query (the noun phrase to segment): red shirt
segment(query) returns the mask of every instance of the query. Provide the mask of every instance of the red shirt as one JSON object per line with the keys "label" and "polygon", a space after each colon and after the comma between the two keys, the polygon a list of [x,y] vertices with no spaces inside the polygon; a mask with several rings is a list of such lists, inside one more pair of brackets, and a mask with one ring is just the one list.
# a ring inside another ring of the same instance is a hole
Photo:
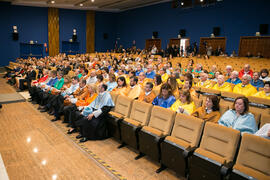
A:
{"label": "red shirt", "polygon": [[[239,77],[241,80],[242,77],[245,73],[244,69],[242,69],[239,73]],[[251,76],[252,78],[253,76],[253,72],[254,71],[250,70],[249,71],[247,74]]]}

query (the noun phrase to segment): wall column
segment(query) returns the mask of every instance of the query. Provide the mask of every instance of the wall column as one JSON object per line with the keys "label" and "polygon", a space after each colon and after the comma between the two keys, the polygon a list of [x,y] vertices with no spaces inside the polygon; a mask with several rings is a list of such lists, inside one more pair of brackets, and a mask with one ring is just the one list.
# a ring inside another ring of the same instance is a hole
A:
{"label": "wall column", "polygon": [[48,40],[49,56],[54,56],[58,54],[59,54],[59,10],[56,8],[48,8]]}
{"label": "wall column", "polygon": [[86,53],[94,53],[95,51],[95,11],[87,11],[86,20]]}

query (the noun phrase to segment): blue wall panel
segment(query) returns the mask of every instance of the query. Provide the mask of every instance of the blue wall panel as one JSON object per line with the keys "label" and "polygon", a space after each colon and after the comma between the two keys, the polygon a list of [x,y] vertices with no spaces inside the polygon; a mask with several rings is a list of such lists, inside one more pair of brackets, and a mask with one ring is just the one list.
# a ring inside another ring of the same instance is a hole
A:
{"label": "blue wall panel", "polygon": [[227,36],[227,52],[231,53],[234,50],[238,50],[240,36],[254,36],[256,31],[259,31],[259,24],[270,24],[270,13],[269,9],[270,5],[270,0],[224,0],[224,1],[214,6],[204,7],[200,7],[196,6],[191,9],[172,8],[170,3],[164,3],[123,12],[118,14],[118,20],[117,33],[120,38],[120,44],[124,45],[124,47],[131,47],[132,40],[136,40],[137,48],[145,48],[145,39],[151,38],[153,31],[158,31],[159,36],[162,40],[162,47],[165,48],[170,38],[176,38],[180,29],[186,29],[187,35],[191,39],[191,43],[196,41],[199,45],[200,37],[208,37],[212,32],[213,27],[217,26],[221,27],[221,32],[220,36]]}
{"label": "blue wall panel", "polygon": [[76,10],[59,9],[59,28],[60,48],[60,52],[62,52],[62,41],[69,41],[69,39],[72,39],[73,32],[73,28],[77,30],[77,42],[81,43],[80,44],[80,47],[79,52],[81,53],[85,53],[86,51],[86,11]]}

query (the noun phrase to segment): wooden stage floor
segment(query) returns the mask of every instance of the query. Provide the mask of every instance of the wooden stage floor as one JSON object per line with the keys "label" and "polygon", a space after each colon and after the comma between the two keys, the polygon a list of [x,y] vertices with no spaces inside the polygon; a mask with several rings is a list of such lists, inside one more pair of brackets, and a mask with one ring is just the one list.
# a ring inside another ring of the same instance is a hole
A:
{"label": "wooden stage floor", "polygon": [[[178,177],[172,170],[165,170],[159,174],[155,174],[155,170],[160,167],[158,163],[152,161],[148,158],[144,157],[136,161],[134,158],[137,154],[135,151],[127,147],[118,150],[119,143],[112,138],[102,141],[88,141],[81,145],[75,137],[78,134],[70,135],[66,135],[67,127],[59,121],[53,123],[50,121],[53,117],[45,113],[41,113],[37,110],[37,106],[27,102],[20,102],[18,103],[5,104],[0,111],[0,152],[10,180],[35,179],[102,179],[130,179],[147,180],[160,179],[164,180],[185,179]],[[6,84],[4,80],[0,77],[0,94],[11,93],[15,92],[13,88]],[[6,90],[1,90],[3,88]]]}

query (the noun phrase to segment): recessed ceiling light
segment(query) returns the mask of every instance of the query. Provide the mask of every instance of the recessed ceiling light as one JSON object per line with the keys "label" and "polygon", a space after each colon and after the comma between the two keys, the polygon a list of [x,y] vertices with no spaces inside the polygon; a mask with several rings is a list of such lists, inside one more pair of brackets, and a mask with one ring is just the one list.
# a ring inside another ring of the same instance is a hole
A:
{"label": "recessed ceiling light", "polygon": [[203,0],[200,0],[200,2],[203,2]]}
{"label": "recessed ceiling light", "polygon": [[91,2],[94,2],[94,0],[91,0]]}
{"label": "recessed ceiling light", "polygon": [[81,8],[83,5],[81,2],[80,4]]}
{"label": "recessed ceiling light", "polygon": [[45,161],[44,159],[41,163],[43,164],[41,165],[46,165],[47,163],[46,159]]}
{"label": "recessed ceiling light", "polygon": [[51,3],[54,4],[55,2],[56,1],[52,0]]}
{"label": "recessed ceiling light", "polygon": [[52,180],[56,180],[57,178],[57,174],[53,174],[55,175],[52,175]]}
{"label": "recessed ceiling light", "polygon": [[38,148],[35,147],[33,150],[34,153],[37,153],[38,152]]}
{"label": "recessed ceiling light", "polygon": [[182,7],[184,4],[184,2],[181,2]]}

